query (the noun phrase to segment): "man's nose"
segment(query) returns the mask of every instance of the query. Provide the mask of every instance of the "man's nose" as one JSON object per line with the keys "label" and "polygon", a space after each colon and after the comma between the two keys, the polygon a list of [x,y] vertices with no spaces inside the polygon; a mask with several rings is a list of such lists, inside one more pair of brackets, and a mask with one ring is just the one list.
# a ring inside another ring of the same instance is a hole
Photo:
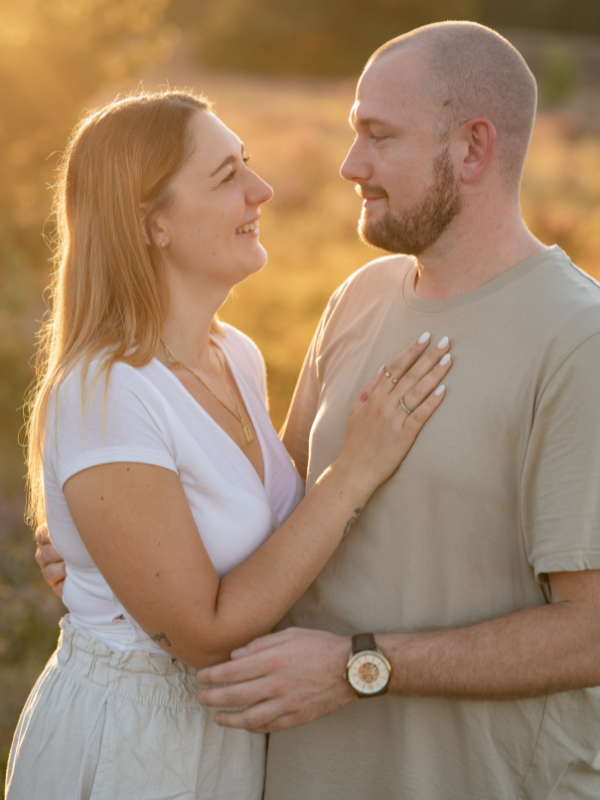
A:
{"label": "man's nose", "polygon": [[365,148],[358,138],[357,138],[351,147],[341,167],[340,172],[343,178],[351,182],[358,183],[367,182],[372,175],[372,169],[366,156]]}

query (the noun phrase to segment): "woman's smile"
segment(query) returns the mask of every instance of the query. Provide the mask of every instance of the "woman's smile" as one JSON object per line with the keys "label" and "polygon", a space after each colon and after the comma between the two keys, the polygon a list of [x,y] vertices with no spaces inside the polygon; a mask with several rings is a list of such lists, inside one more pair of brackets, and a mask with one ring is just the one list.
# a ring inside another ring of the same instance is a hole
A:
{"label": "woman's smile", "polygon": [[253,220],[244,224],[235,230],[236,235],[247,236],[251,236],[258,239],[259,231],[259,221],[258,217]]}

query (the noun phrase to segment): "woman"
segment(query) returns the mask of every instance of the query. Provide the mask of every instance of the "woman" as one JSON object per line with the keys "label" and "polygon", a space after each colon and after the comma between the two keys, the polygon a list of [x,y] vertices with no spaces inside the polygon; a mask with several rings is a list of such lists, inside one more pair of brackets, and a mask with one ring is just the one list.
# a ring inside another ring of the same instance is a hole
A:
{"label": "woman", "polygon": [[233,286],[263,267],[267,257],[257,238],[260,209],[273,191],[249,169],[241,141],[213,114],[204,99],[183,91],[130,97],[93,112],[79,125],[67,150],[57,196],[59,247],[51,316],[43,342],[43,366],[30,424],[29,467],[32,523],[46,522],[69,569],[63,598],[71,613],[63,622],[58,649],[30,695],[17,729],[8,767],[8,800],[42,798],[260,798],[263,779],[265,737],[219,727],[195,699],[197,668],[226,660],[233,649],[269,631],[317,576],[340,542],[347,522],[399,465],[424,423],[443,399],[442,377],[450,367],[447,345],[424,354],[429,338],[423,335],[371,383],[351,411],[344,450],[302,501],[303,484],[267,418],[264,364],[256,347],[241,333],[218,322],[215,315]]}

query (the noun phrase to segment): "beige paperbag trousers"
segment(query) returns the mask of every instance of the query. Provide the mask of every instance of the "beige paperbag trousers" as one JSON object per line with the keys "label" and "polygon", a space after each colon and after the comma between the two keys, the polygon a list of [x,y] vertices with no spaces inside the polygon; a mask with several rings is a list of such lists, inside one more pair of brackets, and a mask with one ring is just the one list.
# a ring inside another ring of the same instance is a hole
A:
{"label": "beige paperbag trousers", "polygon": [[140,650],[124,653],[108,650],[98,639],[69,625],[68,615],[63,621],[58,647],[30,694],[14,736],[7,772],[6,800],[234,800],[260,800],[264,788],[265,737],[240,730],[221,728],[212,721],[212,710],[201,707],[194,694],[199,687],[194,670],[167,656],[155,658]]}

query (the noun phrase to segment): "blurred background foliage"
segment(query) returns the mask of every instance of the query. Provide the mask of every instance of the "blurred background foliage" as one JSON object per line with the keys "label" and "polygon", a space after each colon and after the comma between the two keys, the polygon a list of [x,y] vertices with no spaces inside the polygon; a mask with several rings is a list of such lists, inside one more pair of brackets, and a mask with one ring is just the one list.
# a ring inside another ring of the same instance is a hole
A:
{"label": "blurred background foliage", "polygon": [[589,0],[505,0],[501,4],[495,0],[283,0],[175,0],[172,7],[173,18],[186,25],[196,52],[204,64],[219,68],[247,70],[277,74],[335,76],[353,74],[360,70],[371,53],[385,41],[410,29],[433,22],[451,19],[469,19],[495,28],[517,27],[566,33],[600,33],[600,2]]}
{"label": "blurred background foliage", "polygon": [[443,19],[469,18],[496,27],[521,50],[539,79],[540,110],[523,184],[522,210],[533,232],[548,244],[557,243],[586,271],[600,276],[600,4],[595,0],[507,0],[502,4],[481,0],[165,0],[0,0],[0,403],[0,771],[5,763],[12,733],[25,698],[56,642],[56,623],[64,608],[42,581],[34,561],[32,537],[22,522],[24,465],[19,441],[24,393],[33,376],[29,364],[35,348],[35,335],[45,310],[44,290],[49,280],[52,175],[68,136],[83,110],[142,86],[191,86],[216,99],[221,118],[245,140],[255,170],[273,185],[276,194],[261,220],[261,237],[271,255],[267,269],[237,288],[221,314],[257,340],[267,360],[273,422],[281,425],[308,342],[331,292],[347,275],[378,254],[359,243],[355,230],[361,201],[337,173],[352,139],[346,120],[352,102],[356,77],[371,52],[384,41],[418,25]]}

